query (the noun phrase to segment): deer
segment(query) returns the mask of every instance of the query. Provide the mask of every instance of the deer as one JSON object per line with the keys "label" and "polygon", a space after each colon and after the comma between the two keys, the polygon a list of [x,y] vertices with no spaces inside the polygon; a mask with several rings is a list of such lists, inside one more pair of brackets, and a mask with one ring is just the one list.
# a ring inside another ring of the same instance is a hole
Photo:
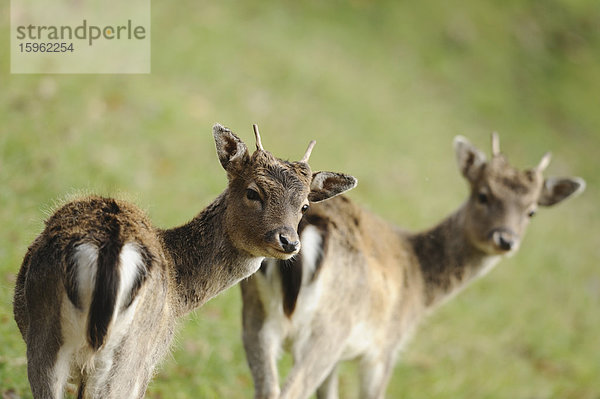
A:
{"label": "deer", "polygon": [[[307,398],[315,392],[319,399],[338,398],[338,364],[349,359],[358,362],[360,397],[367,399],[383,398],[399,353],[424,317],[476,279],[486,274],[503,258],[514,254],[520,247],[527,225],[539,206],[551,206],[585,190],[585,181],[580,178],[544,178],[542,174],[550,162],[550,153],[545,154],[536,167],[526,170],[514,169],[500,151],[498,134],[493,134],[491,159],[460,135],[454,139],[454,148],[459,170],[468,183],[470,192],[465,202],[455,211],[432,228],[414,233],[398,227],[359,206],[345,196],[312,206],[299,223],[299,232],[303,246],[298,255],[286,260],[266,259],[258,272],[241,283],[242,297],[243,342],[247,360],[254,382],[254,398]],[[277,359],[284,350],[291,353],[293,364],[280,388]]]}
{"label": "deer", "polygon": [[243,141],[228,128],[215,123],[213,133],[218,158],[228,177],[228,187],[209,205],[189,222],[178,227],[167,229],[154,227],[146,214],[135,205],[122,200],[91,195],[76,199],[63,205],[46,220],[44,230],[37,236],[25,254],[17,279],[14,297],[14,317],[26,344],[28,377],[34,398],[62,398],[68,382],[76,385],[78,398],[143,398],[156,366],[167,352],[174,335],[177,320],[257,270],[264,258],[288,259],[299,252],[301,245],[297,232],[298,222],[310,204],[326,200],[353,188],[357,182],[354,177],[340,173],[311,171],[308,160],[315,142],[311,141],[303,158],[297,162],[282,161],[263,149],[258,129],[255,124],[256,149],[251,156]]}

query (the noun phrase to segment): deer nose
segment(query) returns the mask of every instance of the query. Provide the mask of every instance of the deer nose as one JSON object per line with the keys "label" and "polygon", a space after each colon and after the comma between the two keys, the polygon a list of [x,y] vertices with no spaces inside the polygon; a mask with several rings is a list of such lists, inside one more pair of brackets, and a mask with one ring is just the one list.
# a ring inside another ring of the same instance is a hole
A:
{"label": "deer nose", "polygon": [[508,252],[516,247],[518,243],[518,238],[516,234],[511,231],[507,229],[499,229],[494,231],[492,235],[493,241],[496,247],[500,250]]}
{"label": "deer nose", "polygon": [[513,245],[513,241],[511,239],[507,239],[504,235],[500,235],[499,240],[499,247],[502,249],[507,251],[511,249]]}
{"label": "deer nose", "polygon": [[279,235],[279,239],[281,246],[286,253],[291,253],[295,252],[299,248],[300,242],[297,238],[296,240],[292,241],[292,237],[291,239],[288,234],[284,233],[280,233]]}

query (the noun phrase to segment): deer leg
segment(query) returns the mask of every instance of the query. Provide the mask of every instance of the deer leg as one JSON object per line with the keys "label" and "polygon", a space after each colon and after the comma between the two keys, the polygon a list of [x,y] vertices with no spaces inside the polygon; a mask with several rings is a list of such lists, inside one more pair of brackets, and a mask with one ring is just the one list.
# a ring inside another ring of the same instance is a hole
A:
{"label": "deer leg", "polygon": [[274,399],[279,397],[280,390],[279,385],[279,379],[277,367],[277,357],[280,347],[281,337],[273,331],[271,331],[268,325],[259,330],[245,328],[243,336],[243,341],[248,363],[253,377],[255,388],[255,399]]}
{"label": "deer leg", "polygon": [[[83,398],[112,399],[124,398],[139,399],[143,398],[154,369],[156,356],[154,348],[148,344],[148,340],[137,340],[131,337],[127,337],[116,346],[109,339],[105,347],[95,354],[95,370],[86,380],[83,386]],[[138,351],[140,347],[144,349]]]}
{"label": "deer leg", "polygon": [[[153,319],[139,313],[134,314],[141,318],[132,322],[128,317],[135,313],[121,313],[122,319],[116,321],[113,325],[111,333],[102,349],[95,356],[96,367],[93,376],[87,379],[84,398],[113,399],[125,398],[138,399],[143,398],[157,363],[166,353],[173,336],[173,329],[164,326],[172,323],[172,317],[166,312],[158,311]],[[159,301],[162,296],[157,294],[156,288],[152,293]],[[140,307],[147,304],[143,303],[137,303]],[[152,304],[150,309],[157,309]]]}
{"label": "deer leg", "polygon": [[339,399],[338,384],[338,369],[337,364],[320,386],[317,391],[317,399]]}
{"label": "deer leg", "polygon": [[319,387],[328,377],[335,373],[334,369],[340,359],[344,346],[345,338],[345,334],[349,329],[341,329],[337,330],[344,334],[337,334],[317,329],[318,333],[313,331],[305,342],[307,343],[299,350],[294,349],[294,365],[287,378],[280,397],[281,399],[302,398],[307,398],[316,391]]}
{"label": "deer leg", "polygon": [[258,292],[256,278],[251,278],[241,283],[243,302],[243,343],[248,364],[253,377],[256,399],[277,399],[280,393],[277,360],[284,334],[279,323],[271,322],[266,314]]}
{"label": "deer leg", "polygon": [[34,398],[43,398],[58,399],[62,398],[64,389],[69,375],[70,365],[70,352],[60,348],[60,340],[49,330],[41,334],[31,334],[35,329],[30,326],[27,347],[27,364],[28,376],[32,392]]}
{"label": "deer leg", "polygon": [[395,360],[395,356],[389,352],[374,358],[366,357],[361,359],[359,367],[360,376],[361,398],[368,399],[383,399],[385,396],[385,392],[394,367]]}

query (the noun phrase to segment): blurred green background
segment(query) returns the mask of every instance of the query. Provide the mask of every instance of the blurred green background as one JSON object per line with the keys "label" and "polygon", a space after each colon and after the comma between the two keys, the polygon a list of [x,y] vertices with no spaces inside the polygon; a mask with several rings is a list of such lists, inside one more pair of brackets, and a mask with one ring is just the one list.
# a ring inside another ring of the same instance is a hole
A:
{"label": "blurred green background", "polygon": [[[502,148],[516,167],[534,166],[548,149],[555,155],[547,174],[583,176],[589,185],[583,196],[537,214],[519,253],[428,318],[404,353],[390,384],[387,398],[600,398],[600,220],[599,205],[600,101],[600,3],[596,0],[537,0],[421,2],[373,1],[280,2],[219,0],[152,3],[152,73],[148,75],[9,75],[9,2],[0,3],[0,325],[0,397],[31,397],[26,376],[25,347],[12,316],[12,296],[16,273],[28,245],[42,229],[42,221],[55,202],[79,189],[108,195],[125,194],[147,210],[158,227],[176,226],[190,219],[223,190],[227,181],[215,154],[210,128],[215,121],[229,126],[252,146],[251,123],[259,123],[265,147],[282,158],[300,159],[310,138],[318,142],[311,158],[313,169],[343,171],[358,176],[359,184],[349,197],[396,223],[415,230],[428,227],[459,206],[468,191],[455,166],[451,140],[460,133],[489,153],[491,131],[499,131]],[[240,339],[240,293],[236,286],[183,321],[172,351],[149,388],[147,398],[251,398],[253,390]],[[355,368],[346,366],[341,378],[341,396],[356,399]]]}

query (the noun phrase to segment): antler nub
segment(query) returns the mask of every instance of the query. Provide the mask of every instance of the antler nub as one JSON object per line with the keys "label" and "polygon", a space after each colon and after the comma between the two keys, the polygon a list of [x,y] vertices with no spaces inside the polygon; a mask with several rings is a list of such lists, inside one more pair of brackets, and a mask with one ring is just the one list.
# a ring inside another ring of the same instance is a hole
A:
{"label": "antler nub", "polygon": [[256,140],[256,144],[257,150],[264,151],[263,147],[262,146],[261,140],[257,124],[253,124],[253,128],[255,135]]}
{"label": "antler nub", "polygon": [[315,140],[311,140],[305,153],[303,157],[300,161],[301,162],[307,163],[311,154],[312,150],[314,147],[316,143],[316,141]]}
{"label": "antler nub", "polygon": [[544,171],[548,166],[551,160],[551,153],[549,152],[547,152],[542,158],[536,168],[534,169],[540,173]]}
{"label": "antler nub", "polygon": [[498,133],[494,131],[492,134],[492,154],[494,157],[500,155],[500,148],[499,137]]}

